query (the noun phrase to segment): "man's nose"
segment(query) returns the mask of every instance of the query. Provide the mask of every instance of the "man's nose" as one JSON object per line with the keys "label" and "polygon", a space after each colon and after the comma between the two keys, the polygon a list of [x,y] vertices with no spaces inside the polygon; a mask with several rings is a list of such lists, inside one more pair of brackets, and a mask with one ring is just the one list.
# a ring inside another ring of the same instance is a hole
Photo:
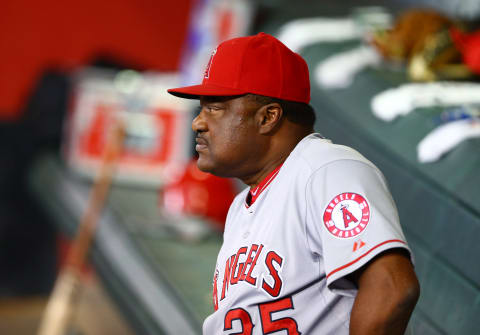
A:
{"label": "man's nose", "polygon": [[200,113],[196,116],[192,122],[192,130],[195,132],[199,132],[206,131],[207,129],[207,125],[203,117],[203,114],[201,110]]}

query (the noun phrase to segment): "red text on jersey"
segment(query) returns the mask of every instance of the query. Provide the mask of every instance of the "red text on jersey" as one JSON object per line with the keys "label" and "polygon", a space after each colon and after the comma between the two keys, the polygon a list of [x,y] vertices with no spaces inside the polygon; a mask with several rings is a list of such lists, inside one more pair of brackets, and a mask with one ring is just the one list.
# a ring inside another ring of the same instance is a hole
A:
{"label": "red text on jersey", "polygon": [[274,263],[276,263],[281,268],[283,260],[278,254],[271,250],[266,257],[265,263],[269,271],[269,275],[273,278],[273,286],[270,286],[264,279],[262,284],[262,288],[270,295],[277,298],[280,293],[282,285],[282,281],[279,274],[278,270],[275,268]]}
{"label": "red text on jersey", "polygon": [[214,309],[215,311],[218,310],[218,299],[217,286],[218,274],[218,270],[215,270],[215,272],[213,280],[213,299]]}
{"label": "red text on jersey", "polygon": [[[253,245],[240,247],[237,252],[226,259],[220,301],[226,298],[230,285],[236,285],[240,283],[245,283],[257,288],[257,276],[252,273],[257,267],[257,262],[264,249],[264,244],[251,244]],[[261,278],[261,289],[273,297],[278,297],[281,291],[283,285],[283,281],[281,277],[280,272],[284,262],[283,258],[274,251],[269,251],[266,255],[262,270],[257,271],[258,275],[263,273],[263,279]],[[216,295],[217,290],[214,286],[215,291],[213,295],[214,306],[218,309],[218,303]]]}

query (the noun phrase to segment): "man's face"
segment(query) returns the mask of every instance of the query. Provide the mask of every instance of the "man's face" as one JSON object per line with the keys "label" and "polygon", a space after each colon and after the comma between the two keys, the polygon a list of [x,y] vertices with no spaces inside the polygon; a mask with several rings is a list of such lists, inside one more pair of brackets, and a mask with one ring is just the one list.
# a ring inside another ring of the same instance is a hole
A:
{"label": "man's face", "polygon": [[224,177],[241,177],[249,173],[250,166],[258,160],[262,147],[258,141],[255,123],[255,112],[259,107],[246,96],[239,97],[202,97],[200,101],[201,111],[192,123],[192,129],[197,133],[196,140],[196,150],[200,156],[197,163],[200,170]]}

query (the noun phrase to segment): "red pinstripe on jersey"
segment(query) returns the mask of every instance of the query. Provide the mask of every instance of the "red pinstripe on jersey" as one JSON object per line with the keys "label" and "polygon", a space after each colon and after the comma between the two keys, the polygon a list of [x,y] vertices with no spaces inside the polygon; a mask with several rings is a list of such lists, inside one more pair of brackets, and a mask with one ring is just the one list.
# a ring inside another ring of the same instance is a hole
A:
{"label": "red pinstripe on jersey", "polygon": [[247,208],[253,204],[260,195],[268,186],[275,178],[278,174],[280,169],[283,164],[284,163],[282,163],[272,171],[255,187],[250,189],[245,202],[245,205]]}
{"label": "red pinstripe on jersey", "polygon": [[386,244],[396,242],[402,243],[406,245],[407,243],[404,241],[396,239],[392,239],[394,240],[388,240],[378,244],[375,246],[371,248],[363,254],[354,260],[344,265],[333,270],[329,273],[327,274],[327,278],[335,273],[344,269],[354,264],[360,260],[374,250]]}

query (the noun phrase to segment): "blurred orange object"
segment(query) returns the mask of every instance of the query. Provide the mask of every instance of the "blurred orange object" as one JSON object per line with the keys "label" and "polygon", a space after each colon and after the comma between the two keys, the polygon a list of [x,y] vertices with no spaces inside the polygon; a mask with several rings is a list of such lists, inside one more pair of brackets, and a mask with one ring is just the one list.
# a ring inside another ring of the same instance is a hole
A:
{"label": "blurred orange object", "polygon": [[451,27],[454,23],[450,18],[434,10],[424,9],[412,9],[405,12],[398,17],[393,28],[383,32],[379,32],[374,38],[372,42],[386,59],[390,59],[396,61],[409,61],[412,57],[420,52],[424,49],[426,41],[435,33],[442,29]]}
{"label": "blurred orange object", "polygon": [[472,73],[461,61],[461,56],[458,46],[453,40],[454,36],[451,32],[464,25],[461,21],[454,20],[434,10],[424,9],[411,9],[399,16],[393,28],[389,30],[380,31],[374,36],[372,43],[387,60],[401,62],[407,64],[407,72],[410,80],[426,82],[440,80],[465,79],[471,77]]}
{"label": "blurred orange object", "polygon": [[175,216],[184,215],[198,216],[206,219],[211,223],[215,229],[222,231],[224,226],[229,207],[235,197],[236,191],[234,183],[232,179],[217,177],[211,174],[200,171],[197,166],[196,160],[192,160],[186,167],[181,177],[176,181],[165,186],[161,192],[160,203],[167,213]]}

